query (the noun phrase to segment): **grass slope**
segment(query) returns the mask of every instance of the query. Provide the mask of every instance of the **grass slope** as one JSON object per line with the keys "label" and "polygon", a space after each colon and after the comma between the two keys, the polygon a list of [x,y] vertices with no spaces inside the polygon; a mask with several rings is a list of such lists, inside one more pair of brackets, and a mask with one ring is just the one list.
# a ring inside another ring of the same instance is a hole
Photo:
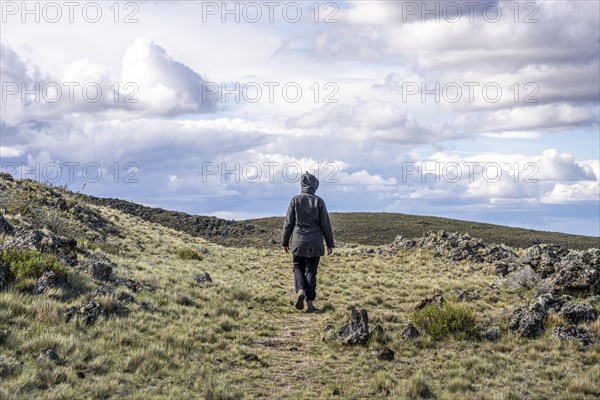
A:
{"label": "grass slope", "polygon": [[[542,243],[551,243],[560,244],[570,248],[581,249],[596,248],[600,247],[600,237],[540,231],[483,223],[428,216],[420,216],[397,213],[364,213],[360,212],[344,213],[334,213],[330,214],[335,237],[343,242],[370,245],[380,245],[392,242],[396,235],[401,235],[409,238],[420,237],[427,231],[434,230],[443,230],[467,233],[472,237],[481,238],[490,243],[505,244],[512,247],[523,248]],[[266,229],[282,229],[284,217],[271,217],[245,221],[256,226]]]}
{"label": "grass slope", "polygon": [[[496,277],[490,268],[450,262],[420,250],[402,251],[392,258],[362,254],[359,248],[339,247],[332,256],[324,257],[319,267],[317,305],[324,309],[324,314],[300,314],[288,304],[293,284],[290,256],[279,250],[254,247],[226,247],[105,206],[88,205],[69,193],[26,182],[20,187],[9,185],[8,191],[21,191],[33,202],[41,192],[44,198],[63,197],[71,207],[89,208],[115,225],[98,245],[79,236],[80,247],[104,254],[117,263],[116,274],[148,283],[157,290],[132,293],[138,302],[151,304],[150,311],[132,305],[128,314],[104,316],[88,327],[62,319],[65,308],[92,299],[95,282],[87,275],[74,272],[84,293],[77,297],[67,296],[59,289],[37,296],[31,295],[31,281],[18,281],[0,292],[0,399],[107,399],[111,398],[144,399],[190,398],[213,399],[381,399],[385,398],[496,399],[546,398],[569,399],[596,399],[600,394],[600,345],[597,341],[589,352],[580,352],[576,344],[551,339],[549,329],[566,322],[552,314],[546,335],[536,340],[522,339],[506,329],[511,308],[531,298],[532,292],[488,289]],[[423,298],[442,291],[452,303],[459,300],[450,292],[457,289],[480,293],[480,298],[464,304],[474,311],[481,325],[499,325],[502,331],[499,341],[487,342],[451,337],[436,341],[425,335],[410,341],[401,339],[401,332],[411,318],[415,305]],[[397,353],[393,361],[380,361],[375,354],[384,345],[373,341],[366,347],[345,347],[334,335],[353,307],[367,308],[371,327],[381,323],[389,339],[385,345]],[[58,364],[37,358],[40,350],[51,348],[62,358]],[[214,283],[200,284],[192,279],[193,272],[210,272]],[[107,307],[119,305],[113,296],[99,296],[99,301]],[[15,225],[26,217],[5,212],[5,218]],[[584,325],[600,335],[600,321]],[[88,228],[71,229],[79,235],[89,235]],[[187,257],[190,248],[203,257]],[[600,312],[600,302],[594,302],[596,310]]]}

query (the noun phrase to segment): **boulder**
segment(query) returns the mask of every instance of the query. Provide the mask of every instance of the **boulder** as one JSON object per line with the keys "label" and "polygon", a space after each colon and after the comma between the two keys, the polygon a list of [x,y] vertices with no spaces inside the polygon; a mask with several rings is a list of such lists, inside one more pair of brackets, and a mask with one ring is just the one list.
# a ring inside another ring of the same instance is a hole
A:
{"label": "boulder", "polygon": [[390,361],[394,359],[395,355],[394,351],[386,347],[386,348],[381,349],[378,353],[377,357],[379,360],[383,360]]}
{"label": "boulder", "polygon": [[487,262],[492,263],[496,263],[501,261],[507,263],[516,261],[518,257],[516,253],[510,249],[506,247],[502,246],[493,245],[486,248],[483,252],[483,259]]}
{"label": "boulder", "polygon": [[417,311],[434,304],[440,306],[440,307],[446,302],[443,296],[439,294],[433,296],[432,297],[423,299],[415,308]]}
{"label": "boulder", "polygon": [[403,331],[402,330],[401,337],[405,340],[407,340],[414,339],[420,336],[420,333],[416,327],[411,323],[409,323]]}
{"label": "boulder", "polygon": [[112,281],[114,269],[116,268],[116,264],[107,257],[101,253],[94,253],[89,260],[84,263],[84,267],[87,273],[89,273],[95,279],[104,282]]}
{"label": "boulder", "polygon": [[560,311],[563,306],[572,298],[566,295],[559,295],[554,292],[549,292],[541,295],[537,297],[537,301],[544,306],[545,309],[550,309],[556,312]]}
{"label": "boulder", "polygon": [[595,265],[586,264],[583,258],[575,257],[567,257],[556,265],[557,270],[553,277],[554,286],[559,289],[565,291],[570,291],[581,292],[589,294],[600,294],[600,267]]}
{"label": "boulder", "polygon": [[134,292],[138,292],[144,289],[146,287],[141,283],[139,282],[129,278],[119,278],[114,281],[119,285],[123,285],[130,289],[130,290]]}
{"label": "boulder", "polygon": [[52,288],[54,288],[63,285],[65,282],[64,278],[60,277],[53,271],[45,271],[40,278],[37,279],[34,285],[33,294],[40,294],[45,292]]}
{"label": "boulder", "polygon": [[338,336],[341,341],[345,344],[352,345],[366,345],[369,339],[368,318],[367,311],[363,309],[358,310],[352,309],[350,314],[348,323],[344,325],[339,329]]}
{"label": "boulder", "polygon": [[571,324],[578,324],[584,322],[591,322],[596,320],[597,316],[595,311],[591,305],[582,303],[572,302],[568,302],[563,305],[558,314]]}
{"label": "boulder", "polygon": [[211,283],[212,281],[212,279],[208,272],[203,272],[205,273],[196,273],[193,275],[193,279],[198,283]]}
{"label": "boulder", "polygon": [[13,226],[7,221],[5,219],[1,213],[0,214],[0,234],[4,234],[11,235],[13,234],[14,230]]}
{"label": "boulder", "polygon": [[515,308],[511,314],[509,322],[509,329],[518,333],[523,337],[532,338],[536,338],[542,335],[545,330],[545,326],[548,316],[546,308],[538,301],[531,302],[532,303]]}
{"label": "boulder", "polygon": [[544,278],[555,272],[555,265],[561,261],[561,257],[567,255],[568,249],[561,245],[549,244],[541,244],[539,245],[535,245],[525,250],[525,254],[522,256],[520,261],[524,264],[529,265]]}
{"label": "boulder", "polygon": [[91,300],[88,304],[70,307],[65,314],[65,321],[68,322],[74,317],[75,317],[84,321],[85,325],[89,325],[93,324],[104,311],[104,307],[99,303],[95,300]]}
{"label": "boulder", "polygon": [[593,340],[590,334],[586,329],[579,327],[575,325],[571,325],[566,327],[556,327],[552,329],[552,337],[561,340],[573,340],[578,342],[582,345],[582,350],[586,351],[590,349],[593,343]]}

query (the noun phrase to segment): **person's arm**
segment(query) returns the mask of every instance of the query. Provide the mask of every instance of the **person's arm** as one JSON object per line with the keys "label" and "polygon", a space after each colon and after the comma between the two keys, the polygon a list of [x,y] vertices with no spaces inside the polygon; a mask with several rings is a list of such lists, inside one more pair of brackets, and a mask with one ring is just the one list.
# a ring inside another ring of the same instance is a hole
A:
{"label": "person's arm", "polygon": [[282,236],[282,240],[281,244],[286,252],[288,252],[290,238],[292,234],[295,224],[295,212],[293,200],[289,204],[284,223]]}
{"label": "person's arm", "polygon": [[328,213],[324,202],[322,202],[322,206],[320,209],[320,213],[319,218],[321,227],[325,240],[328,249],[327,250],[328,254],[332,254],[332,249],[335,247],[332,229]]}

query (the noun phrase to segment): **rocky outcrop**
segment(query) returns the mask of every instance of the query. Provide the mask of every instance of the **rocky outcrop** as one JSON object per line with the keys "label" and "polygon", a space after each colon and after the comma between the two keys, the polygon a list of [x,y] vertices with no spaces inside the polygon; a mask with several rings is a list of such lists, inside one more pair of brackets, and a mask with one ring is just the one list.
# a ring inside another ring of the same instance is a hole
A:
{"label": "rocky outcrop", "polygon": [[352,309],[350,314],[348,323],[344,325],[339,329],[338,336],[343,343],[349,345],[363,345],[367,344],[369,337],[368,318],[367,311],[363,309],[358,310]]}
{"label": "rocky outcrop", "polygon": [[593,344],[593,340],[589,332],[585,329],[574,325],[572,325],[565,327],[556,327],[552,329],[552,337],[561,340],[571,341],[570,340],[579,342],[581,345],[581,350],[586,351],[590,349]]}
{"label": "rocky outcrop", "polygon": [[33,294],[41,294],[47,292],[49,289],[64,286],[66,282],[64,278],[60,276],[53,271],[45,271],[40,278],[37,279],[34,285]]}
{"label": "rocky outcrop", "polygon": [[532,338],[536,338],[542,335],[545,331],[545,325],[548,317],[548,313],[544,305],[537,301],[534,301],[529,304],[515,308],[511,314],[509,322],[509,329],[518,333],[523,337]]}
{"label": "rocky outcrop", "polygon": [[95,300],[91,300],[90,302],[84,305],[80,305],[71,307],[66,311],[65,316],[65,321],[68,322],[75,317],[82,321],[86,325],[90,325],[96,322],[100,315],[104,312],[104,308],[99,302]]}
{"label": "rocky outcrop", "polygon": [[582,303],[572,302],[566,302],[560,309],[558,314],[571,324],[577,324],[585,322],[590,322],[595,321],[597,317],[596,313],[594,309],[591,305]]}
{"label": "rocky outcrop", "polygon": [[55,255],[60,263],[74,267],[77,263],[77,241],[73,239],[57,236],[51,233],[47,234],[40,230],[24,227],[14,231],[13,238],[0,245],[0,250],[14,247],[24,249],[31,249],[36,250],[42,253]]}

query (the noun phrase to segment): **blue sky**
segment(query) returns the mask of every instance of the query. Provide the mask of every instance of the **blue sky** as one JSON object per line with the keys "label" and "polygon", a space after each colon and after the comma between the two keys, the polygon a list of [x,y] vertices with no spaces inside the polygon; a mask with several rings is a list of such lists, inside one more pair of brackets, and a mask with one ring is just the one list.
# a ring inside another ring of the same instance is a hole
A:
{"label": "blue sky", "polygon": [[321,178],[320,193],[331,211],[385,211],[440,216],[561,232],[600,235],[600,40],[599,1],[486,1],[464,2],[423,1],[374,1],[322,2],[118,2],[79,2],[70,10],[63,2],[30,2],[2,1],[1,62],[0,168],[15,175],[60,184],[94,195],[122,198],[153,206],[236,219],[284,214],[290,197],[299,190],[298,173],[309,169]]}

